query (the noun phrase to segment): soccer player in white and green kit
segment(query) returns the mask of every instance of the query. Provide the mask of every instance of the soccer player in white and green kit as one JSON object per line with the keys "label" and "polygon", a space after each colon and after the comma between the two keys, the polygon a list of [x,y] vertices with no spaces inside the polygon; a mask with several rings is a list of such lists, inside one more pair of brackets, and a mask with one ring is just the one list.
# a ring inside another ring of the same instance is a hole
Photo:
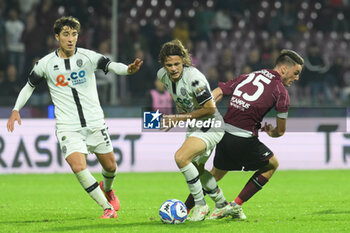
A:
{"label": "soccer player in white and green kit", "polygon": [[215,122],[208,127],[191,126],[187,129],[186,140],[180,148],[175,154],[175,160],[178,167],[185,177],[187,183],[191,193],[194,197],[195,205],[190,220],[193,221],[199,221],[204,220],[209,213],[209,208],[205,201],[202,189],[213,199],[216,204],[215,208],[210,216],[211,219],[221,218],[231,213],[232,207],[228,205],[221,189],[219,189],[214,177],[208,171],[203,168],[216,144],[220,141],[224,134],[224,125],[222,117],[216,108],[208,82],[203,74],[197,69],[193,67],[191,59],[187,51],[179,40],[174,40],[163,45],[159,54],[159,62],[164,66],[157,72],[157,77],[167,88],[176,104],[177,110],[180,114],[174,115],[163,115],[163,119],[165,119],[163,127],[172,123],[191,120],[200,121],[208,121]]}
{"label": "soccer player in white and green kit", "polygon": [[[28,81],[19,94],[14,108],[7,124],[8,131],[13,132],[15,120],[21,125],[20,110],[30,97],[37,85],[42,81],[46,81],[55,107],[56,127],[56,133],[63,155],[82,186],[97,203],[105,210],[101,218],[116,218],[119,207],[119,201],[112,188],[117,169],[116,162],[111,142],[104,119],[104,115],[99,102],[94,71],[101,68],[106,74],[109,70],[120,75],[132,74],[138,71],[143,62],[138,58],[128,66],[121,63],[113,62],[101,54],[85,49],[76,47],[80,26],[79,20],[70,16],[57,19],[54,25],[55,37],[59,44],[59,48],[55,51],[40,59],[35,65],[29,76]],[[98,183],[87,168],[86,156],[89,152],[95,154],[103,168],[102,173],[104,180]]]}

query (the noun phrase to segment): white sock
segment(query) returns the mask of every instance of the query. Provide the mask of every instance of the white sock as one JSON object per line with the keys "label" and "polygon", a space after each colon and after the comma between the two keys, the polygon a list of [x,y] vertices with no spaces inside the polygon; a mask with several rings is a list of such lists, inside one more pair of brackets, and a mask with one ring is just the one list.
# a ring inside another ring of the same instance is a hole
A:
{"label": "white sock", "polygon": [[204,205],[206,204],[202,190],[202,186],[199,178],[199,174],[197,168],[191,163],[186,166],[182,168],[180,168],[180,170],[183,174],[184,175],[191,193],[193,195],[194,199],[196,205]]}
{"label": "white sock", "polygon": [[103,168],[102,170],[102,174],[104,178],[103,183],[103,188],[105,192],[107,192],[111,190],[112,190],[113,186],[113,184],[115,177],[117,173],[117,170],[113,171],[115,172],[111,172],[105,171]]}
{"label": "white sock", "polygon": [[110,205],[99,186],[96,180],[89,171],[90,170],[86,169],[84,170],[79,172],[75,174],[78,180],[83,187],[88,193],[96,202],[99,205],[104,209],[110,208],[113,209],[112,205]]}
{"label": "white sock", "polygon": [[222,191],[218,186],[215,179],[209,171],[206,170],[205,169],[203,173],[200,177],[200,178],[203,188],[210,198],[216,203],[216,207],[219,208],[220,208],[224,207],[227,203]]}

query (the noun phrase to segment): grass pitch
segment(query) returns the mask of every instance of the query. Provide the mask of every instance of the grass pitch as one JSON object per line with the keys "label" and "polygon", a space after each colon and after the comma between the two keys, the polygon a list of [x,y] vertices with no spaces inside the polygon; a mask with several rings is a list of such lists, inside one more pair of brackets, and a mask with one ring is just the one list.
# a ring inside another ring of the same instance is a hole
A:
{"label": "grass pitch", "polygon": [[[170,225],[162,224],[158,216],[159,207],[166,199],[175,198],[185,201],[188,193],[188,188],[181,173],[119,173],[114,186],[121,203],[121,208],[118,212],[118,219],[99,219],[102,211],[81,187],[73,174],[9,175],[0,175],[0,232],[126,232],[229,232],[328,232],[350,232],[350,170],[324,170],[322,171],[278,171],[265,188],[242,206],[248,219],[244,221],[233,220],[228,218],[219,220],[208,220],[200,222],[187,222],[177,225]],[[229,202],[233,200],[253,173],[249,172],[230,172],[219,184]],[[207,198],[210,208],[214,207],[213,202]],[[99,181],[103,177],[99,174],[94,174]]]}

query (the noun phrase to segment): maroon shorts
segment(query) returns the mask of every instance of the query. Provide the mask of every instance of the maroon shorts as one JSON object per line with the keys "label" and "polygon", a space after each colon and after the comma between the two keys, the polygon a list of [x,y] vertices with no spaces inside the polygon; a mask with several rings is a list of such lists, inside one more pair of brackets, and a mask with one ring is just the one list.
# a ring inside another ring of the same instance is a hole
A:
{"label": "maroon shorts", "polygon": [[266,146],[256,137],[246,138],[232,135],[232,134],[225,132],[225,134],[221,141],[217,144],[215,153],[214,162],[214,166],[219,169],[224,170],[237,170],[254,171],[267,165],[269,159],[273,156],[273,152]]}

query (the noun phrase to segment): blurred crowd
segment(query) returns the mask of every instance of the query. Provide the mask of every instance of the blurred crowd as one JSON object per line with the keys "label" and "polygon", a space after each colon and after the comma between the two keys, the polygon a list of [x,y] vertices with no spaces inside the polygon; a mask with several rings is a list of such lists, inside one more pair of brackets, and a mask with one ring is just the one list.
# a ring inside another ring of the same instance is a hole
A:
{"label": "blurred crowd", "polygon": [[[190,51],[194,65],[204,73],[213,89],[218,86],[216,82],[230,80],[242,73],[246,73],[263,68],[272,68],[276,57],[283,48],[294,49],[305,57],[305,66],[299,81],[289,89],[292,106],[345,106],[349,104],[350,88],[350,57],[349,53],[350,29],[350,11],[349,0],[264,0],[260,1],[248,0],[243,1],[235,0],[118,0],[118,61],[128,64],[138,57],[144,60],[144,64],[139,72],[129,78],[118,82],[118,94],[122,104],[146,104],[155,80],[157,71],[160,66],[158,62],[158,53],[162,44],[175,38],[180,39]],[[12,106],[33,65],[39,58],[56,49],[52,26],[57,18],[64,15],[71,15],[79,19],[82,25],[78,46],[92,49],[108,56],[111,54],[112,0],[97,1],[93,0],[0,0],[0,105]],[[28,104],[45,107],[50,101],[45,84],[36,89]],[[108,95],[100,95],[103,106],[110,104]],[[102,82],[99,90],[105,93],[110,89]]]}

